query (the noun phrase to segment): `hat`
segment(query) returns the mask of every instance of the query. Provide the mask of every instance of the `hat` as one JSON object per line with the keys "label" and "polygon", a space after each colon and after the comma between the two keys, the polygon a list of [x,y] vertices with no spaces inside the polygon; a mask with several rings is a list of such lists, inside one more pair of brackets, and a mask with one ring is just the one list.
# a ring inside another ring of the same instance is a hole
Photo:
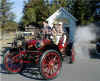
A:
{"label": "hat", "polygon": [[64,23],[61,22],[57,23],[62,25]]}

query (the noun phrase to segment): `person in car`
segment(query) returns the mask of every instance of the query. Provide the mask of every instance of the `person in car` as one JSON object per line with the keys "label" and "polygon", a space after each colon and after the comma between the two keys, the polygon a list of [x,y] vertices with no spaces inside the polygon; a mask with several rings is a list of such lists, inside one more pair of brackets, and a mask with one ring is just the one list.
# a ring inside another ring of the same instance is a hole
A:
{"label": "person in car", "polygon": [[55,43],[57,46],[62,38],[63,38],[62,45],[64,46],[65,43],[67,38],[66,34],[67,33],[63,31],[63,23],[61,22],[56,22],[53,24],[52,33],[53,37],[52,37],[55,42]]}
{"label": "person in car", "polygon": [[51,32],[51,38],[56,45],[56,38],[57,32],[55,26],[57,24],[53,24],[53,26]]}
{"label": "person in car", "polygon": [[48,21],[44,21],[43,24],[43,33],[46,39],[47,37],[49,40],[51,33],[51,28],[48,24]]}

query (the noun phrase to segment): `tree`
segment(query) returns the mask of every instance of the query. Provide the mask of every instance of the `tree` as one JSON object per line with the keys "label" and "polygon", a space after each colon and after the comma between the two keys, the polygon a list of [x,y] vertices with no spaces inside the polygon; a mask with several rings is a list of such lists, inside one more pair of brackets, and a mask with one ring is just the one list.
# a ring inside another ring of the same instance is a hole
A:
{"label": "tree", "polygon": [[90,23],[94,21],[93,11],[94,7],[94,4],[90,2],[93,0],[86,1],[88,0],[75,0],[73,7],[73,9],[71,10],[73,10],[72,14],[78,19],[78,24],[81,25],[85,25]]}
{"label": "tree", "polygon": [[25,4],[24,9],[23,11],[24,15],[22,19],[22,24],[23,22],[24,26],[32,23],[36,23],[40,25],[41,25],[43,20],[45,20],[45,19],[48,15],[48,9],[47,9],[45,4],[44,1],[45,0],[29,0],[29,2]]}
{"label": "tree", "polygon": [[100,6],[98,5],[100,2],[100,0],[94,0],[96,1],[92,0],[89,2],[93,5],[90,5],[91,13],[93,13],[94,17],[94,22],[96,22],[100,21],[100,16],[98,15],[97,14],[97,7],[99,10]]}
{"label": "tree", "polygon": [[5,27],[4,30],[9,31],[16,31],[18,27],[18,24],[16,22],[12,21],[13,22],[9,21],[5,23]]}
{"label": "tree", "polygon": [[0,3],[0,27],[2,34],[3,37],[3,33],[4,29],[8,26],[4,26],[9,22],[12,22],[13,24],[14,14],[10,11],[11,9],[12,3],[7,0],[1,0]]}
{"label": "tree", "polygon": [[53,0],[52,4],[48,6],[50,7],[48,8],[49,10],[49,14],[51,15],[57,10],[61,7],[65,7],[63,8],[67,9],[67,2],[69,1],[65,0]]}
{"label": "tree", "polygon": [[25,3],[24,10],[23,11],[24,15],[22,19],[21,24],[23,24],[23,26],[33,23],[39,24],[41,26],[43,21],[45,20],[51,15],[58,9],[61,7],[65,7],[66,9],[67,1],[65,0],[55,0],[50,4],[49,0],[29,0],[29,2],[27,3]]}

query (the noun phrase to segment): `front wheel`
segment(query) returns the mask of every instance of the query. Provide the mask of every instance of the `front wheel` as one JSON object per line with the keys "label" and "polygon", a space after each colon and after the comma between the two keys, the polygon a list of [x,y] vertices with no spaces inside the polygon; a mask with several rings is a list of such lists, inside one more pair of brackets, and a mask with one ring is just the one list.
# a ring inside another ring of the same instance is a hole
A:
{"label": "front wheel", "polygon": [[54,50],[46,50],[48,51],[44,52],[41,58],[40,63],[40,72],[44,79],[48,79],[47,80],[56,78],[59,74],[61,70],[62,63],[60,54],[56,51]]}
{"label": "front wheel", "polygon": [[13,52],[7,51],[8,52],[4,55],[3,62],[5,68],[8,72],[9,73],[16,73],[20,72],[23,66],[23,60],[19,57],[21,56],[15,53],[17,52]]}

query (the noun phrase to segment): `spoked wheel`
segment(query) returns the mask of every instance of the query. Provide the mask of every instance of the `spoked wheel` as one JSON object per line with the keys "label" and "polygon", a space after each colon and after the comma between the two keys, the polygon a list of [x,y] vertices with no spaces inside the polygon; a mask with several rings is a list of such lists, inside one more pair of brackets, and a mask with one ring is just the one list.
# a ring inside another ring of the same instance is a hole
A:
{"label": "spoked wheel", "polygon": [[40,65],[40,72],[44,79],[52,79],[56,78],[59,73],[60,73],[61,69],[61,67],[62,63],[60,54],[56,51],[54,50],[49,50],[45,52],[44,53],[41,58]]}
{"label": "spoked wheel", "polygon": [[20,72],[23,66],[23,61],[20,57],[19,55],[14,52],[10,52],[8,51],[5,55],[3,61],[4,59],[3,63],[4,62],[5,69],[10,73],[16,73]]}

